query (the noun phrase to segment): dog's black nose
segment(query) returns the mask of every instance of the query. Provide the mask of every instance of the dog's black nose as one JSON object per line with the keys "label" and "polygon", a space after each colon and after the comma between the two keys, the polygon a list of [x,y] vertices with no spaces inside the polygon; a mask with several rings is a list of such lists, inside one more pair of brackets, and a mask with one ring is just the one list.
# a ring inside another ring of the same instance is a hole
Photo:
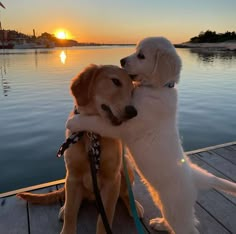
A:
{"label": "dog's black nose", "polygon": [[126,63],[126,58],[124,58],[120,60],[120,63],[122,67],[124,67]]}
{"label": "dog's black nose", "polygon": [[126,116],[129,120],[130,119],[134,117],[137,116],[137,112],[136,108],[130,105],[128,106],[126,106],[125,109]]}

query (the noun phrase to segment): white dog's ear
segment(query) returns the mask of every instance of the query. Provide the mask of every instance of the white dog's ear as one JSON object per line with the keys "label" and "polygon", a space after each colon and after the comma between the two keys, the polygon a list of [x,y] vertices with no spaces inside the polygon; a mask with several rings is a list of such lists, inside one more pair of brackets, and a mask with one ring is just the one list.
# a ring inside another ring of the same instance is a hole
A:
{"label": "white dog's ear", "polygon": [[88,104],[90,100],[90,98],[92,94],[92,89],[95,78],[97,73],[99,69],[99,66],[92,64],[86,68],[72,80],[71,87],[71,92],[72,94],[75,98],[76,103],[80,106],[84,106]]}
{"label": "white dog's ear", "polygon": [[167,51],[163,51],[157,50],[156,53],[156,55],[154,71],[153,70],[155,77],[159,78],[158,79],[157,81],[159,87],[162,87],[169,82],[173,82],[177,83],[178,82],[181,68],[181,62],[180,58],[175,51],[171,50]]}

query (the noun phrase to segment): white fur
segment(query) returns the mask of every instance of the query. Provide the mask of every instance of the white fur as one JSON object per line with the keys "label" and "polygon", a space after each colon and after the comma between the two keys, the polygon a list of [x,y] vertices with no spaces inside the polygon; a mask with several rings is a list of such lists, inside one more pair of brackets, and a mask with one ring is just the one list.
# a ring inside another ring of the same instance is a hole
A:
{"label": "white fur", "polygon": [[[141,41],[137,46],[136,52],[127,58],[124,67],[130,75],[137,75],[136,79],[141,82],[141,85],[135,89],[133,96],[133,104],[136,108],[138,112],[138,116],[126,122],[119,126],[112,126],[97,116],[76,116],[67,122],[67,127],[73,131],[77,131],[86,130],[96,132],[104,136],[121,138],[128,146],[142,174],[155,203],[161,210],[164,219],[157,218],[150,221],[150,225],[154,228],[160,230],[167,228],[171,233],[180,234],[194,234],[199,233],[195,226],[196,222],[194,211],[194,206],[197,196],[197,191],[200,189],[216,188],[236,195],[236,184],[214,176],[195,165],[190,162],[184,153],[180,143],[177,125],[177,88],[169,88],[164,85],[171,81],[178,82],[181,66],[181,61],[173,46],[167,39],[160,37],[155,38],[147,38]],[[141,51],[145,58],[140,60],[137,56]]]}

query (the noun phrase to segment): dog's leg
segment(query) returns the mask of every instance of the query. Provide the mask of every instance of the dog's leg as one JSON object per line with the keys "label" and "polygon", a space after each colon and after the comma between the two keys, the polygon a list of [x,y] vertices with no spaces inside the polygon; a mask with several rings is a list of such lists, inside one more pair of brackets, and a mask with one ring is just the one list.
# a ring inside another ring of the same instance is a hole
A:
{"label": "dog's leg", "polygon": [[[104,207],[109,224],[112,229],[112,224],[116,206],[119,195],[121,179],[120,172],[112,181],[111,178],[107,179],[104,179],[104,184],[101,190],[101,195],[104,206]],[[99,215],[97,223],[97,227],[96,234],[106,234],[106,233],[101,217],[101,215]]]}
{"label": "dog's leg", "polygon": [[116,138],[121,138],[121,132],[122,126],[114,126],[110,124],[99,116],[90,116],[74,115],[73,117],[67,120],[66,127],[67,128],[72,132],[83,131],[89,131],[97,133],[105,137]]}
{"label": "dog's leg", "polygon": [[182,199],[174,199],[174,201],[172,200],[167,201],[162,201],[162,209],[163,207],[162,213],[164,218],[163,219],[159,218],[153,219],[150,221],[150,225],[153,229],[158,230],[163,230],[169,229],[170,232],[174,234],[199,234],[199,231],[195,228],[196,220],[193,207],[194,202],[189,200],[189,201]]}
{"label": "dog's leg", "polygon": [[195,224],[196,224],[195,220],[196,220],[194,215],[188,214],[191,216],[185,216],[179,217],[182,215],[178,213],[180,212],[176,212],[176,217],[169,218],[167,221],[171,227],[171,228],[174,232],[172,233],[179,234],[199,234],[199,232],[196,227]]}
{"label": "dog's leg", "polygon": [[78,212],[83,196],[83,190],[82,186],[79,181],[78,181],[74,179],[66,179],[65,187],[66,195],[64,209],[62,208],[61,212],[63,213],[64,211],[64,220],[63,227],[61,233],[62,234],[74,234],[76,233],[77,223],[77,218]]}

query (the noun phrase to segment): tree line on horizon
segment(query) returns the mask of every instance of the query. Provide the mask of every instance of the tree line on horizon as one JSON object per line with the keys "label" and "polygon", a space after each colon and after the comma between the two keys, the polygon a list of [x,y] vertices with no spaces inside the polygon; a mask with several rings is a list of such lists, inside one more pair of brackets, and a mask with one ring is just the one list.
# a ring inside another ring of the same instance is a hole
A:
{"label": "tree line on horizon", "polygon": [[191,43],[214,43],[219,42],[232,41],[236,41],[236,35],[235,31],[230,32],[228,31],[224,33],[217,33],[214,31],[207,30],[206,32],[200,32],[198,36],[192,37],[190,40]]}
{"label": "tree line on horizon", "polygon": [[57,38],[54,34],[52,34],[45,32],[40,35],[41,36],[29,35],[17,31],[15,30],[0,30],[0,41],[4,41],[7,42],[19,40],[24,40],[27,42],[36,42],[45,41],[52,42],[57,46],[61,47],[66,46],[73,46],[78,45],[78,42],[74,40],[68,39],[61,39]]}

